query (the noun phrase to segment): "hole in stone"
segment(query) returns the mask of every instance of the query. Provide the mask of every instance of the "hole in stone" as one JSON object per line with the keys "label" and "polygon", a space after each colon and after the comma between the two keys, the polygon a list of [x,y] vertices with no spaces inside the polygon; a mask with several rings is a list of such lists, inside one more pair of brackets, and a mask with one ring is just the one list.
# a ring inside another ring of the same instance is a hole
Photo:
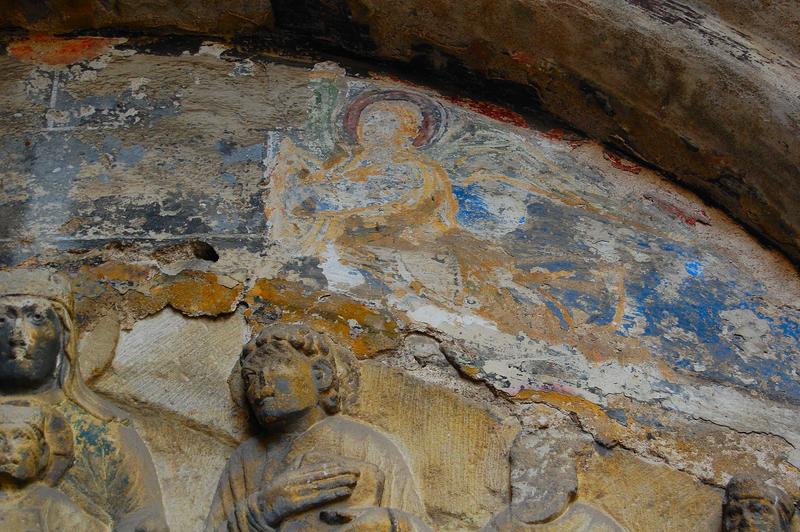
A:
{"label": "hole in stone", "polygon": [[163,264],[170,264],[193,259],[199,259],[216,263],[219,259],[219,255],[212,245],[206,242],[198,240],[189,240],[177,244],[159,247],[153,251],[153,257]]}
{"label": "hole in stone", "polygon": [[219,261],[219,256],[214,247],[207,243],[202,241],[192,241],[191,244],[192,252],[196,258],[208,261],[215,262]]}

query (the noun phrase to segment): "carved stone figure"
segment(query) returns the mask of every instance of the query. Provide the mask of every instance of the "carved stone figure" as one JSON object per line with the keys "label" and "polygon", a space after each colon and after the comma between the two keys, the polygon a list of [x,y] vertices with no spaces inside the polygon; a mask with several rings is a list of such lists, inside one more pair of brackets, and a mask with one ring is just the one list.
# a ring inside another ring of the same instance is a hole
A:
{"label": "carved stone figure", "polygon": [[0,508],[0,523],[14,523],[14,530],[58,530],[63,529],[160,531],[167,530],[159,486],[148,451],[134,430],[127,425],[121,412],[104,403],[85,386],[80,373],[70,285],[63,277],[38,270],[0,271],[0,392],[5,400],[2,408],[0,428],[5,443],[0,450],[0,471],[3,502]]}
{"label": "carved stone figure", "polygon": [[783,532],[791,530],[791,523],[795,510],[794,504],[790,497],[781,489],[749,477],[733,477],[726,487],[723,511],[723,530],[727,531],[754,532]]}
{"label": "carved stone figure", "polygon": [[578,500],[578,477],[576,469],[576,453],[582,443],[554,437],[548,429],[522,430],[515,440],[509,454],[511,498],[509,506],[499,512],[483,527],[482,532],[564,531],[575,532],[621,532],[625,530],[612,517],[594,505]]}
{"label": "carved stone figure", "polygon": [[73,461],[73,437],[71,429],[64,418],[51,408],[28,401],[6,401],[0,407],[0,503],[0,527],[4,530],[56,530],[65,529],[81,531],[109,530],[106,524],[87,513],[61,492],[54,488]]}
{"label": "carved stone figure", "polygon": [[264,434],[244,442],[231,456],[220,479],[207,521],[208,531],[293,530],[397,530],[418,531],[429,530],[424,521],[427,517],[411,470],[398,446],[387,436],[373,427],[339,413],[340,406],[355,383],[355,373],[351,371],[352,355],[335,346],[326,337],[299,326],[270,326],[246,346],[231,379],[232,392],[247,403]]}

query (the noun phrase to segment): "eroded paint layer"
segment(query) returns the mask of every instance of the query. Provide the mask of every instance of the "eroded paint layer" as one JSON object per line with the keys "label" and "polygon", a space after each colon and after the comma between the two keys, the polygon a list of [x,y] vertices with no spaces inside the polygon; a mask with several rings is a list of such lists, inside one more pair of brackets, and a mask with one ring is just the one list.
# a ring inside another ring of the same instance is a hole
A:
{"label": "eroded paint layer", "polygon": [[800,390],[800,282],[790,265],[761,247],[721,213],[647,169],[573,133],[538,126],[494,105],[445,98],[429,90],[384,77],[356,78],[330,62],[302,68],[236,55],[225,45],[209,43],[176,56],[113,49],[58,69],[0,57],[7,76],[0,80],[0,157],[3,162],[0,257],[5,266],[50,266],[73,274],[80,322],[88,329],[118,320],[124,330],[169,306],[185,317],[207,319],[240,314],[253,332],[275,321],[306,323],[327,333],[365,359],[395,354],[410,335],[421,335],[442,346],[450,372],[485,383],[518,406],[539,402],[567,414],[600,444],[632,449],[718,487],[744,462],[797,493]]}

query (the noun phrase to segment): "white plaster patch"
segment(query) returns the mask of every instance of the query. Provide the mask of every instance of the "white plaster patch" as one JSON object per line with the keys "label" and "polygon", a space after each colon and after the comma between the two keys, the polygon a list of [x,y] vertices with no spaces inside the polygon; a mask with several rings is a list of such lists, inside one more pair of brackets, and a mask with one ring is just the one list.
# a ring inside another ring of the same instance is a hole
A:
{"label": "white plaster patch", "polygon": [[138,100],[146,97],[146,93],[142,90],[151,80],[145,77],[138,77],[130,80],[130,89],[133,97]]}
{"label": "white plaster patch", "polygon": [[478,316],[467,313],[458,314],[448,311],[437,306],[428,304],[419,307],[409,312],[409,316],[416,321],[427,324],[434,327],[440,327],[447,324],[464,327],[471,326],[478,326],[493,330],[498,330],[495,324]]}
{"label": "white plaster patch", "polygon": [[359,286],[365,283],[363,275],[357,270],[345,265],[340,262],[340,257],[333,243],[328,243],[324,256],[325,260],[320,263],[320,267],[327,280],[330,287],[335,290],[345,290]]}
{"label": "white plaster patch", "polygon": [[796,467],[800,466],[800,411],[796,408],[788,408],[769,401],[747,396],[733,389],[721,386],[686,386],[678,393],[670,396],[662,403],[667,407],[689,415],[743,432],[761,432],[783,437],[795,448],[789,453],[788,461]]}
{"label": "white plaster patch", "polygon": [[752,310],[747,309],[721,310],[720,315],[725,323],[724,335],[732,339],[733,343],[738,349],[739,356],[745,361],[749,361],[751,357],[773,360],[777,357],[770,353],[768,338],[771,331],[769,322],[758,317]]}
{"label": "white plaster patch", "polygon": [[233,77],[244,76],[254,76],[255,72],[255,63],[251,60],[249,58],[245,58],[244,60],[236,62],[227,76]]}
{"label": "white plaster patch", "polygon": [[207,41],[200,46],[198,52],[194,55],[201,56],[208,56],[220,59],[222,54],[230,48],[230,46],[220,43],[209,42]]}

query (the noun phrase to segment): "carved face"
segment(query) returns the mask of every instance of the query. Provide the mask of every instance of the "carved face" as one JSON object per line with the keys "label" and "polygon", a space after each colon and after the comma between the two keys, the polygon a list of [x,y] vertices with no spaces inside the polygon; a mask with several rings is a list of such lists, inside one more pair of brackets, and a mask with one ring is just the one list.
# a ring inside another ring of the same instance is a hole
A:
{"label": "carved face", "polygon": [[39,477],[47,462],[48,454],[46,441],[43,435],[44,427],[44,420],[41,414],[26,407],[12,407],[4,406],[0,422],[0,474],[8,476],[19,481],[28,481]]}
{"label": "carved face", "polygon": [[0,301],[0,387],[7,389],[33,390],[43,385],[53,378],[61,348],[62,325],[59,318],[51,303],[47,299],[30,297],[9,297]]}
{"label": "carved face", "polygon": [[775,505],[769,500],[762,498],[738,498],[728,502],[724,511],[724,529],[728,531],[782,531],[787,529],[785,524],[783,524],[779,513]]}
{"label": "carved face", "polygon": [[309,358],[295,349],[285,341],[277,341],[271,344],[257,347],[262,352],[245,362],[242,368],[242,376],[246,389],[248,400],[261,426],[292,421],[319,403],[319,390],[314,375],[314,365]]}

